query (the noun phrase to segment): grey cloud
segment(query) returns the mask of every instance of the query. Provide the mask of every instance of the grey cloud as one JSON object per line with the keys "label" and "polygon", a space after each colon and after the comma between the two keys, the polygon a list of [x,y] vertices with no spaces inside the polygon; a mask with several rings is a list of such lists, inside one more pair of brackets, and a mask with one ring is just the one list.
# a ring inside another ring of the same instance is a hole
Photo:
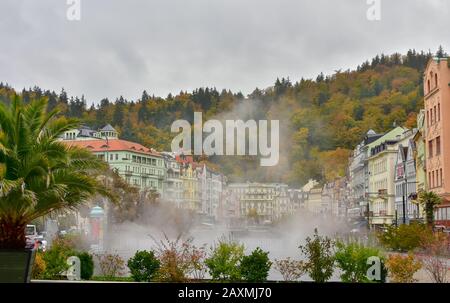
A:
{"label": "grey cloud", "polygon": [[272,85],[277,76],[288,76],[294,81],[304,77],[315,77],[320,71],[328,74],[337,69],[354,68],[363,61],[379,53],[405,52],[410,48],[434,51],[440,43],[449,49],[450,43],[445,39],[450,24],[449,11],[450,4],[445,0],[382,0],[382,21],[370,23],[366,18],[367,0],[215,0],[156,0],[152,1],[82,0],[82,19],[78,22],[66,20],[66,1],[46,0],[2,0],[0,14],[0,81],[7,82],[18,89],[35,85],[58,91],[63,87],[72,95],[84,94],[90,102],[97,102],[103,97],[113,98],[121,95],[133,99],[138,98],[143,89],[160,96],[202,86],[214,86],[249,93],[256,87],[262,88]]}

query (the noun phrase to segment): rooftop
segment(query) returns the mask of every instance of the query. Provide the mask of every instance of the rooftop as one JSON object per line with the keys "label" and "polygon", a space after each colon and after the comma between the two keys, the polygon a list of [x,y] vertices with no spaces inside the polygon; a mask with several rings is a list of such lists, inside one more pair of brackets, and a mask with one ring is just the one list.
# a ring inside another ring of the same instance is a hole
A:
{"label": "rooftop", "polygon": [[82,141],[78,140],[67,140],[62,142],[70,146],[75,146],[89,149],[91,152],[122,151],[128,151],[148,155],[157,157],[161,157],[159,153],[142,145],[137,143],[119,139],[111,139],[107,141],[101,140],[86,140]]}

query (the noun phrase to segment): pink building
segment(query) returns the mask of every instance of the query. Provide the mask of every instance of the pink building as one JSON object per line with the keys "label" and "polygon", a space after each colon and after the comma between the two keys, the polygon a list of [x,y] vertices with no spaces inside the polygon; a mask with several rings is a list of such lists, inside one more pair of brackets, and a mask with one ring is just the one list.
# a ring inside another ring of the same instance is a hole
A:
{"label": "pink building", "polygon": [[450,85],[450,68],[446,58],[433,58],[429,62],[425,70],[424,79],[425,113],[425,121],[426,133],[425,137],[426,155],[426,172],[428,184],[428,189],[438,194],[443,198],[443,202],[439,207],[435,214],[436,224],[450,227]]}

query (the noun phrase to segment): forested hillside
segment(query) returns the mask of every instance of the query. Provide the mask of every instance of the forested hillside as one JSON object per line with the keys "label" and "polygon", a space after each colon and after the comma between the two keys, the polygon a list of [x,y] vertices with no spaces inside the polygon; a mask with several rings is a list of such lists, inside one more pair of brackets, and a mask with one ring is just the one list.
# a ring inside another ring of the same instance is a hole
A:
{"label": "forested hillside", "polygon": [[[58,93],[35,87],[19,92],[26,102],[33,98],[44,97],[49,98],[49,110],[59,106],[62,115],[80,118],[87,126],[98,127],[110,122],[120,132],[121,138],[135,141],[159,150],[169,150],[173,136],[170,132],[171,123],[177,119],[192,120],[194,111],[203,111],[204,120],[215,117],[221,119],[231,117],[235,119],[280,119],[280,165],[270,168],[259,168],[259,158],[249,157],[215,157],[198,159],[219,167],[231,180],[242,181],[249,180],[287,182],[293,185],[301,185],[310,178],[329,180],[344,174],[349,153],[370,128],[382,133],[395,125],[415,126],[416,114],[423,106],[422,73],[427,60],[431,57],[429,53],[410,51],[405,55],[396,54],[377,56],[370,61],[365,62],[354,71],[339,71],[329,76],[320,75],[315,79],[301,79],[295,82],[285,78],[276,79],[273,87],[256,89],[248,96],[227,90],[219,91],[215,88],[200,88],[190,92],[183,92],[163,98],[153,96],[150,90],[143,92],[140,100],[127,100],[121,96],[114,100],[86,100],[83,96],[70,98],[64,89]],[[6,103],[15,91],[3,82],[0,86],[0,100]]]}

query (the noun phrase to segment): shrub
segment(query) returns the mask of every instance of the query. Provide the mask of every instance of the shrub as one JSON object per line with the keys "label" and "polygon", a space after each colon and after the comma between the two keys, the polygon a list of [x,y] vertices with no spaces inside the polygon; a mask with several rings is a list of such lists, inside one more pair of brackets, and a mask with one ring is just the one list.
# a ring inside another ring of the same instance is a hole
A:
{"label": "shrub", "polygon": [[433,238],[429,240],[425,249],[426,256],[422,259],[424,268],[428,273],[431,278],[437,283],[446,283],[449,270],[449,268],[447,264],[447,260],[450,255],[450,242],[447,236],[443,234],[437,233]]}
{"label": "shrub", "polygon": [[46,268],[46,264],[43,258],[43,257],[42,253],[38,252],[37,251],[33,266],[32,273],[32,278],[35,279],[43,279]]}
{"label": "shrub", "polygon": [[264,252],[262,249],[258,247],[251,254],[247,256],[243,256],[240,265],[240,272],[243,279],[250,282],[262,282],[266,281],[272,264],[268,257],[269,252]]}
{"label": "shrub", "polygon": [[103,276],[109,279],[119,276],[123,275],[125,261],[118,255],[116,254],[104,254],[102,255],[96,255],[99,261],[99,266]]}
{"label": "shrub", "polygon": [[92,255],[86,252],[82,252],[77,255],[80,260],[81,264],[80,263],[81,269],[81,279],[86,280],[90,280],[93,275],[94,271],[94,264]]}
{"label": "shrub", "polygon": [[333,273],[334,255],[334,248],[335,244],[330,238],[326,237],[319,236],[317,229],[315,230],[313,238],[307,237],[306,240],[306,244],[299,246],[300,250],[307,260],[305,264],[305,268],[311,279],[312,279],[316,282],[322,283],[328,281],[331,277]]}
{"label": "shrub", "polygon": [[412,283],[418,281],[414,278],[414,274],[421,269],[422,263],[414,258],[414,255],[410,254],[408,256],[396,255],[392,255],[387,259],[386,264],[389,270],[389,275],[392,282],[397,283]]}
{"label": "shrub", "polygon": [[357,283],[366,282],[370,282],[367,272],[371,266],[371,265],[367,263],[370,257],[378,257],[383,260],[379,250],[375,248],[365,247],[362,245],[356,243],[352,243],[346,244],[338,241],[337,245],[337,250],[335,256],[335,260],[338,267],[342,270],[341,279],[344,282]]}
{"label": "shrub", "polygon": [[290,258],[285,258],[287,259],[279,260],[275,260],[274,264],[274,268],[282,274],[284,282],[285,281],[295,281],[299,279],[305,272],[305,265],[303,261],[293,260]]}
{"label": "shrub", "polygon": [[70,243],[63,238],[56,238],[53,242],[51,248],[41,255],[46,265],[45,270],[42,275],[42,278],[51,280],[63,278],[65,272],[69,267],[67,260],[69,256],[76,255]]}
{"label": "shrub", "polygon": [[127,265],[130,270],[133,280],[139,282],[150,282],[153,278],[157,272],[160,267],[160,262],[154,255],[153,251],[147,251],[137,251],[133,258],[128,259]]}
{"label": "shrub", "polygon": [[197,247],[192,245],[189,250],[189,264],[190,264],[188,273],[195,279],[198,280],[204,279],[207,270],[204,262],[206,257],[206,253],[205,248],[204,246],[200,247]]}
{"label": "shrub", "polygon": [[212,251],[210,256],[205,261],[205,263],[213,280],[222,280],[237,281],[241,279],[241,274],[239,268],[240,263],[244,254],[244,245],[238,244],[239,243],[224,240],[220,240],[216,245]]}
{"label": "shrub", "polygon": [[394,250],[405,252],[412,251],[415,249],[422,247],[424,239],[429,238],[432,234],[432,230],[425,225],[420,223],[415,222],[408,225],[407,224],[403,224],[398,227],[392,226],[388,227],[387,231],[382,233],[378,234],[378,238],[383,245],[388,248]]}
{"label": "shrub", "polygon": [[188,280],[188,276],[191,275],[199,279],[204,277],[205,267],[203,260],[205,256],[204,247],[198,247],[192,244],[193,239],[189,238],[185,240],[181,240],[181,235],[177,237],[177,239],[173,241],[168,238],[165,234],[163,239],[159,241],[155,240],[156,246],[156,253],[160,262],[160,267],[158,273],[158,278],[160,281],[175,282],[184,282]]}

